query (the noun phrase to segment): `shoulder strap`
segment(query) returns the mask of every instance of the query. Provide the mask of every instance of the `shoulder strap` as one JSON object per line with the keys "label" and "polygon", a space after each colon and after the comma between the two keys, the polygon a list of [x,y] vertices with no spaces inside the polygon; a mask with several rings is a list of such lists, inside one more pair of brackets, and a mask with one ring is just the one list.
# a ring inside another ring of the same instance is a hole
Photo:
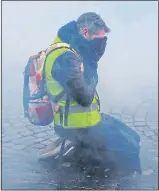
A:
{"label": "shoulder strap", "polygon": [[31,62],[31,60],[29,59],[25,67],[23,74],[23,102],[24,116],[27,117],[28,107],[28,103],[30,95],[29,86],[29,69]]}

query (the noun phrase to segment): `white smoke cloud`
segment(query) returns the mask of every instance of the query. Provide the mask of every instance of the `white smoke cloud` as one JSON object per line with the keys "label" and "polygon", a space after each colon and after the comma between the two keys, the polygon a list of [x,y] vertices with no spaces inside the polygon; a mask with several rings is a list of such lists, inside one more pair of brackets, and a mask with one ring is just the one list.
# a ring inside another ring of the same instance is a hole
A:
{"label": "white smoke cloud", "polygon": [[[132,1],[126,2],[107,2],[99,1],[93,2],[89,1],[81,2],[80,1],[72,2],[63,1],[59,2],[3,2],[2,21],[2,45],[3,50],[2,54],[3,74],[3,88],[4,94],[10,90],[12,90],[13,94],[17,97],[21,96],[22,90],[22,72],[29,56],[36,53],[42,49],[45,49],[50,43],[52,38],[55,36],[58,29],[67,22],[77,19],[80,14],[90,11],[94,11],[100,14],[101,16],[112,30],[109,36],[106,52],[99,64],[99,83],[98,88],[103,109],[109,105],[132,103],[151,97],[157,98],[158,74],[158,15],[157,2],[136,2]],[[143,99],[143,91],[145,96]]]}

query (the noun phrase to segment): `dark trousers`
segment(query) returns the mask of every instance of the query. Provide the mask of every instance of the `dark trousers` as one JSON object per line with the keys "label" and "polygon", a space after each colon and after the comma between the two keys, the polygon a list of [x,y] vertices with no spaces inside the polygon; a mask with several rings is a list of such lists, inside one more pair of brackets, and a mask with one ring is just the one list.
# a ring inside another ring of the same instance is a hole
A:
{"label": "dark trousers", "polygon": [[103,114],[101,114],[102,118],[101,122],[96,126],[88,128],[74,129],[65,129],[59,126],[55,126],[55,130],[58,135],[73,142],[73,144],[86,150],[87,156],[88,154],[91,156],[99,159],[103,163],[104,163],[106,159],[113,162],[117,167],[127,168],[139,169],[140,167],[140,160],[139,156],[140,150],[139,141],[140,143],[140,138],[138,134],[133,130],[119,120],[107,115]]}

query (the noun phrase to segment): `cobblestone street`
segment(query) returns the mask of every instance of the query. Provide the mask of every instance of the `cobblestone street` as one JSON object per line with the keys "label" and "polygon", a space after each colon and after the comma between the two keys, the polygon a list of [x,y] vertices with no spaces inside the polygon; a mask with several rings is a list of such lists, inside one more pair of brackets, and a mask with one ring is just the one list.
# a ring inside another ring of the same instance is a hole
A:
{"label": "cobblestone street", "polygon": [[86,169],[82,169],[67,167],[62,167],[62,171],[57,169],[53,161],[41,162],[38,159],[38,150],[43,148],[50,144],[55,140],[56,136],[52,127],[51,126],[43,127],[36,127],[31,125],[23,116],[22,110],[17,108],[9,111],[6,106],[3,111],[2,136],[2,188],[5,189],[73,189],[123,189],[157,189],[158,174],[157,169],[158,158],[157,139],[158,135],[157,128],[157,121],[144,114],[139,116],[139,110],[141,107],[137,110],[135,114],[122,109],[110,109],[109,114],[122,120],[130,126],[136,129],[141,134],[141,155],[140,153],[142,171],[142,175],[134,175],[130,177],[118,178],[112,175],[113,178],[101,177],[97,174],[90,176]]}

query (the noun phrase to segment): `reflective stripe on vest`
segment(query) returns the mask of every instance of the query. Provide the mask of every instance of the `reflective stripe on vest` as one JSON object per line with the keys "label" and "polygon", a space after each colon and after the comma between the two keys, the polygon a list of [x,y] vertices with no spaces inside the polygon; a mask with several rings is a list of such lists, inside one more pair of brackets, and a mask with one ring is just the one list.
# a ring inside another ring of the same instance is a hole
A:
{"label": "reflective stripe on vest", "polygon": [[[89,112],[94,111],[98,109],[98,104],[96,103],[91,104],[89,107],[84,107],[77,105],[69,107],[69,113],[76,113],[85,112]],[[65,107],[61,106],[61,110],[63,114],[65,111]]]}

